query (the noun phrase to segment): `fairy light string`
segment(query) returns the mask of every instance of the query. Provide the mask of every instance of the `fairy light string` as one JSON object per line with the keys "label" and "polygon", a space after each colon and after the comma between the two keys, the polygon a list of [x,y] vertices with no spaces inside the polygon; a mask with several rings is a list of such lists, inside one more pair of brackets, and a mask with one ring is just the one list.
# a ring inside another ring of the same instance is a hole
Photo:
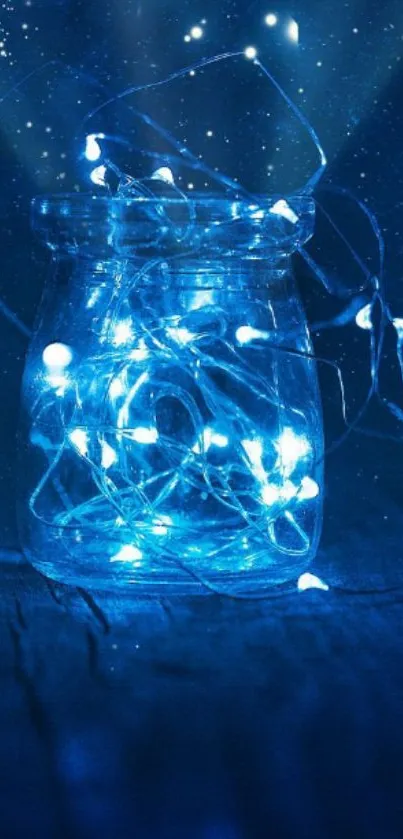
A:
{"label": "fairy light string", "polygon": [[[94,308],[99,329],[96,353],[93,340],[83,366],[73,347],[60,343],[44,349],[38,381],[41,389],[32,415],[32,436],[47,458],[47,467],[30,496],[30,511],[37,522],[48,529],[75,563],[99,549],[115,571],[127,569],[140,580],[143,574],[175,567],[214,591],[233,593],[232,584],[219,576],[231,573],[236,555],[235,574],[264,570],[271,555],[279,562],[279,580],[286,580],[294,563],[312,555],[315,545],[323,450],[313,371],[315,361],[307,335],[295,325],[281,335],[282,323],[276,324],[276,311],[268,305],[264,320],[257,302],[254,311],[258,325],[240,321],[236,306],[218,306],[217,288],[194,288],[199,303],[185,312],[178,303],[182,290],[165,291],[164,281],[185,258],[207,260],[197,236],[197,205],[176,184],[168,164],[180,162],[207,175],[235,199],[233,218],[226,221],[230,245],[228,254],[236,258],[236,225],[252,216],[264,226],[270,214],[291,226],[299,224],[296,195],[270,202],[248,192],[238,182],[208,166],[149,116],[130,105],[130,110],[169,144],[174,152],[146,178],[137,179],[119,171],[106,148],[121,138],[101,132],[86,135],[84,157],[95,166],[95,183],[107,190],[111,207],[121,200],[148,200],[156,234],[149,251],[156,251],[164,236],[176,237],[177,254],[144,259],[140,267],[119,253],[119,212],[110,233],[115,256],[105,268],[105,282],[112,292],[105,308],[90,302],[95,283],[89,283],[83,305]],[[383,287],[384,244],[376,218],[361,203],[377,239],[380,258],[379,277],[375,278],[328,216],[365,276],[359,293],[368,292],[371,309],[379,301],[382,314],[378,333],[371,327],[371,390],[363,407],[351,422],[347,417],[342,377],[336,364],[348,434],[357,429],[371,397],[378,392],[378,374],[384,331],[388,322],[396,328],[399,359],[402,368],[403,329],[384,304]],[[326,157],[313,127],[253,52],[229,52],[203,60],[160,81],[127,89],[88,113],[77,134],[81,137],[89,120],[115,101],[164,85],[218,61],[247,57],[269,80],[308,133],[317,150],[320,165],[297,194],[308,195],[317,187],[326,167]],[[300,400],[288,397],[280,382],[286,366],[301,382],[312,383],[305,410]],[[186,206],[188,216],[179,236],[169,212],[174,200]],[[326,276],[303,246],[295,245],[316,278],[330,291]],[[66,488],[78,463],[87,498],[77,498]],[[168,405],[175,404],[181,415],[175,426],[164,428]],[[361,310],[351,303],[340,316],[340,324],[359,317]],[[58,496],[57,512],[47,509],[44,499],[51,486]],[[57,442],[45,435],[50,415],[60,431]],[[270,419],[265,428],[261,415],[251,416],[248,407],[258,404]],[[108,171],[117,176],[117,192],[112,193],[107,181]],[[260,358],[269,359],[270,375],[263,375]],[[140,153],[156,162],[160,156],[143,148]],[[155,292],[163,286],[164,308]],[[220,258],[218,247],[212,254],[217,263]]]}

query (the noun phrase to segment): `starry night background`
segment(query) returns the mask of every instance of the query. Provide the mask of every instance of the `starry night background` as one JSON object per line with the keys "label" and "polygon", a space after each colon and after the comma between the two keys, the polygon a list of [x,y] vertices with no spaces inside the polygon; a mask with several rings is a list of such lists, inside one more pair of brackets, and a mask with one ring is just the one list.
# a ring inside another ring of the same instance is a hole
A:
{"label": "starry night background", "polygon": [[[248,628],[229,640],[210,611],[194,628],[203,672],[194,670],[195,649],[186,640],[186,619],[176,617],[177,654],[174,665],[166,648],[166,610],[136,622],[139,644],[117,662],[114,657],[121,640],[104,648],[90,626],[86,635],[91,680],[78,666],[81,682],[75,683],[71,656],[82,654],[79,630],[54,636],[66,656],[45,680],[44,696],[58,695],[50,732],[44,724],[35,685],[18,669],[25,654],[17,639],[16,677],[28,697],[47,759],[35,783],[24,776],[26,815],[13,816],[14,797],[1,801],[0,834],[19,837],[34,811],[38,835],[71,837],[105,835],[198,839],[338,838],[349,834],[397,839],[403,835],[401,792],[402,767],[401,602],[380,600],[357,608],[331,599],[321,606],[309,592],[307,607],[276,606],[274,624],[252,609]],[[113,104],[83,129],[85,114],[131,85],[147,84],[214,54],[256,47],[260,58],[315,128],[329,160],[324,183],[347,188],[375,212],[386,241],[386,294],[394,316],[403,318],[403,7],[400,0],[296,0],[292,2],[253,0],[3,0],[0,5],[0,300],[30,329],[48,273],[49,258],[30,230],[30,198],[40,193],[93,190],[81,148],[88,128],[134,139],[138,126],[126,100]],[[252,61],[228,62],[136,102],[212,163],[257,191],[286,193],[305,183],[317,164],[314,145],[267,83],[254,75]],[[378,436],[353,435],[327,460],[324,530],[316,566],[325,581],[354,592],[392,591],[403,583],[401,445],[387,436],[401,436],[400,426],[384,413],[373,410],[365,420]],[[0,310],[0,535],[3,548],[19,549],[15,521],[15,467],[19,393],[27,339]],[[360,406],[370,385],[368,334],[353,324],[313,334],[317,356],[341,364],[351,415]],[[337,288],[358,285],[354,264],[319,213],[316,233],[309,249]],[[36,759],[11,689],[7,687],[11,712],[0,760],[0,785]],[[370,268],[376,273],[376,241],[358,210],[336,198],[326,207]],[[299,258],[294,267],[311,323],[334,317],[341,310],[340,301],[328,297]],[[327,440],[330,445],[343,431],[338,384],[326,365],[319,365]],[[383,392],[402,406],[395,345],[388,337],[381,369]],[[100,661],[124,686],[111,713],[111,691],[98,671]],[[131,776],[142,791],[137,804],[136,833],[125,832],[126,821],[132,817]],[[226,659],[227,669],[206,656],[206,631]],[[116,160],[131,174],[137,163],[127,148],[115,147]],[[56,812],[40,816],[37,795],[51,795]],[[134,684],[131,677],[140,645],[146,650]],[[157,760],[155,742],[160,741],[169,782]],[[64,609],[74,611],[73,595],[57,595]],[[189,739],[200,762],[197,772],[187,750]],[[183,174],[181,186],[191,193],[193,177]],[[39,598],[27,607],[28,619],[40,609]],[[203,681],[217,685],[206,698],[200,686]],[[149,659],[163,657],[149,679]],[[179,821],[178,789],[182,789],[183,826]],[[123,695],[136,707],[133,724]],[[52,634],[44,609],[41,629]],[[13,725],[21,729],[17,747],[13,739]],[[95,612],[101,631],[109,625]],[[270,686],[263,685],[265,671],[270,673]],[[111,794],[116,804],[100,805]],[[58,754],[55,770],[48,756]]]}

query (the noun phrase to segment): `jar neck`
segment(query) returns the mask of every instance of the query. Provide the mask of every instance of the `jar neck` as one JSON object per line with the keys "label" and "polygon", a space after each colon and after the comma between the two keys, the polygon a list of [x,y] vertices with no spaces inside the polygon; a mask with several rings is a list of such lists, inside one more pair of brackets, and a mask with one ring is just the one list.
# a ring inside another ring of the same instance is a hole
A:
{"label": "jar neck", "polygon": [[226,257],[251,258],[276,261],[281,253],[289,255],[310,239],[313,233],[315,212],[315,203],[310,195],[294,195],[288,199],[283,196],[258,196],[254,199],[235,199],[218,195],[195,194],[192,198],[143,197],[99,196],[76,194],[38,197],[32,203],[32,221],[34,229],[52,251],[103,259],[130,259],[135,255],[146,259],[161,258],[169,259],[191,253],[204,259]]}
{"label": "jar neck", "polygon": [[228,256],[217,259],[203,256],[198,259],[193,255],[176,257],[168,259],[146,259],[142,257],[119,260],[113,259],[97,260],[76,255],[74,275],[80,275],[87,283],[111,285],[119,287],[128,282],[133,286],[141,288],[155,286],[162,290],[169,288],[219,289],[226,290],[251,287],[251,288],[268,287],[279,282],[290,273],[291,263],[291,256],[278,255],[267,258]]}

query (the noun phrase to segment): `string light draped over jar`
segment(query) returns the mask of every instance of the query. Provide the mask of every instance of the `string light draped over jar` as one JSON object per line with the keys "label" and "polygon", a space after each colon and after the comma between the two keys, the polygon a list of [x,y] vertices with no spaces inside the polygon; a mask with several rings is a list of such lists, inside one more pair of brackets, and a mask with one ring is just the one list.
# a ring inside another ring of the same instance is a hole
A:
{"label": "string light draped over jar", "polygon": [[60,196],[34,199],[33,227],[53,252],[54,271],[45,292],[25,368],[21,430],[20,528],[27,557],[46,575],[63,581],[97,588],[135,584],[139,591],[172,592],[215,591],[242,596],[260,595],[296,581],[314,558],[320,532],[323,485],[322,421],[315,366],[307,325],[291,268],[291,254],[312,236],[315,203],[308,195],[251,202],[195,193],[191,198]]}

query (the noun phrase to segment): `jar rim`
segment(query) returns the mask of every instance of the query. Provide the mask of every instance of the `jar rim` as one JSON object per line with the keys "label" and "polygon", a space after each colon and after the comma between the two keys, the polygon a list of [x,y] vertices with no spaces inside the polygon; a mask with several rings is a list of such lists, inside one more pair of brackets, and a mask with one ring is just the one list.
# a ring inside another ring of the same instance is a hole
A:
{"label": "jar rim", "polygon": [[289,197],[268,194],[236,198],[214,193],[195,193],[190,196],[107,196],[88,193],[66,193],[38,196],[32,199],[32,225],[43,240],[53,249],[69,247],[79,249],[82,244],[113,240],[112,249],[122,254],[122,242],[127,249],[154,246],[158,229],[158,241],[169,248],[175,243],[175,248],[186,241],[187,245],[195,244],[199,247],[222,246],[229,237],[234,250],[252,250],[262,252],[268,248],[277,249],[280,245],[288,253],[309,239],[313,233],[315,213],[315,202],[311,195],[306,193],[294,194]]}
{"label": "jar rim", "polygon": [[288,205],[299,216],[305,213],[315,212],[315,201],[309,193],[293,193],[290,197],[283,194],[257,194],[250,197],[231,197],[217,193],[192,192],[190,196],[151,196],[95,195],[91,193],[59,193],[36,196],[32,199],[32,209],[46,216],[52,212],[58,215],[61,209],[67,215],[67,209],[98,207],[137,207],[165,205],[172,207],[203,208],[241,209],[250,211],[259,210],[273,213],[273,208]]}

